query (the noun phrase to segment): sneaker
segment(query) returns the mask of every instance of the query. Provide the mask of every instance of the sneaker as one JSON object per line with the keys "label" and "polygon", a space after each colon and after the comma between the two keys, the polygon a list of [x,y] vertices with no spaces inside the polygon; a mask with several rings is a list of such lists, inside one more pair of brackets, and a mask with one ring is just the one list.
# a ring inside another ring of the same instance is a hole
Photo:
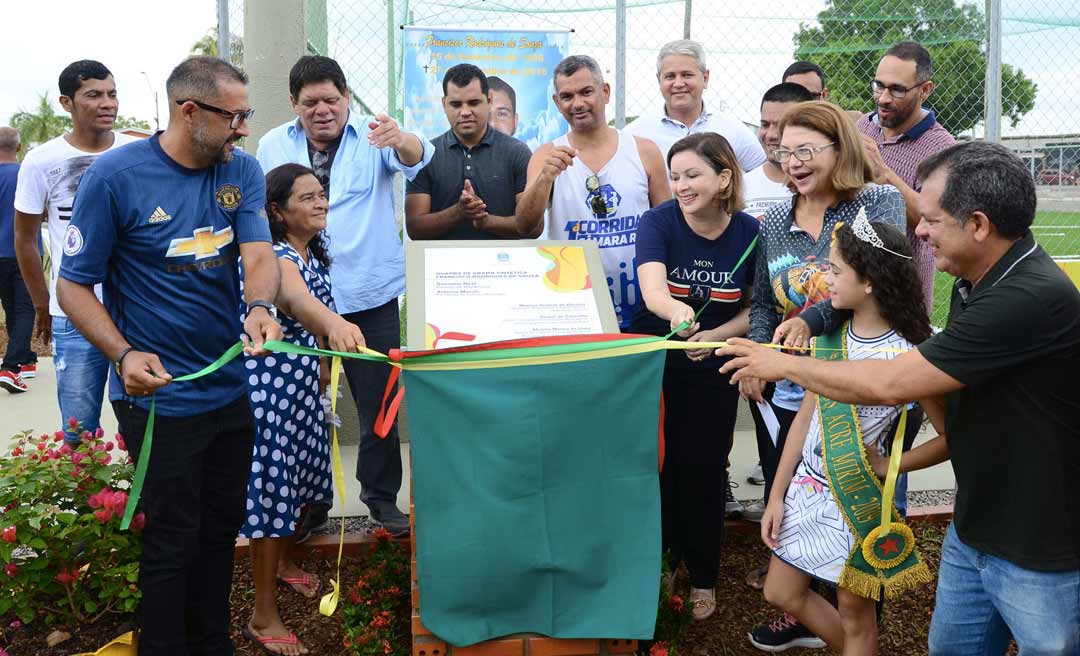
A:
{"label": "sneaker", "polygon": [[742,514],[743,518],[750,521],[760,522],[766,508],[764,501],[760,500],[756,500],[743,507]]}
{"label": "sneaker", "polygon": [[714,613],[716,608],[715,593],[715,589],[705,589],[691,588],[690,595],[690,603],[692,610],[692,616],[695,621],[701,621],[706,619]]}
{"label": "sneaker", "polygon": [[751,470],[747,477],[747,482],[754,485],[765,485],[765,479],[763,473],[762,466],[759,461]]}
{"label": "sneaker", "polygon": [[729,517],[743,513],[743,505],[735,498],[732,489],[738,487],[738,483],[729,481],[725,495],[725,517]]}
{"label": "sneaker", "polygon": [[23,379],[27,379],[36,378],[37,374],[37,367],[36,363],[28,363],[20,366],[20,375]]}
{"label": "sneaker", "polygon": [[811,649],[826,648],[826,643],[811,633],[809,629],[799,623],[795,617],[786,613],[783,616],[766,625],[755,627],[748,635],[750,643],[758,650],[775,653],[781,652],[794,648],[806,648]]}
{"label": "sneaker", "polygon": [[404,514],[394,505],[387,503],[369,507],[372,519],[379,523],[391,533],[393,537],[400,538],[409,536],[410,532],[410,525],[408,515]]}
{"label": "sneaker", "polygon": [[5,370],[0,370],[0,387],[6,390],[10,393],[15,394],[28,391],[28,386],[24,383],[20,374],[16,372]]}

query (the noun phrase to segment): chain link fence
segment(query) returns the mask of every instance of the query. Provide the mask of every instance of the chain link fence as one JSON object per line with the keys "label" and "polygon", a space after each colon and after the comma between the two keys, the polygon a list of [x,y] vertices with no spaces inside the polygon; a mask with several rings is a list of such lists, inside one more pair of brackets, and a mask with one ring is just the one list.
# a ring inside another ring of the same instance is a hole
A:
{"label": "chain link fence", "polygon": [[[909,39],[921,42],[933,55],[936,87],[928,103],[940,120],[958,139],[985,139],[988,134],[988,117],[1000,117],[1000,140],[1028,161],[1039,190],[1039,215],[1035,229],[1038,239],[1054,256],[1080,258],[1080,115],[1072,92],[1080,65],[1080,3],[1063,0],[986,0],[973,3],[954,0],[780,0],[738,3],[682,0],[505,0],[307,0],[308,50],[334,57],[343,67],[361,110],[402,115],[401,49],[404,24],[428,27],[515,30],[571,29],[570,52],[595,57],[613,86],[622,72],[626,88],[616,91],[608,117],[624,116],[626,121],[663,107],[656,80],[656,55],[663,43],[688,35],[705,46],[711,75],[704,102],[737,118],[751,128],[756,127],[761,96],[793,61],[804,58],[825,68],[831,100],[848,110],[871,111],[873,103],[869,85],[881,56],[892,43]],[[987,112],[987,57],[1000,53],[1001,110],[999,115]],[[218,0],[227,4],[233,44],[242,42],[244,0]],[[945,278],[939,280],[934,322],[942,325],[949,286]],[[625,17],[625,40],[617,42],[619,12]]]}

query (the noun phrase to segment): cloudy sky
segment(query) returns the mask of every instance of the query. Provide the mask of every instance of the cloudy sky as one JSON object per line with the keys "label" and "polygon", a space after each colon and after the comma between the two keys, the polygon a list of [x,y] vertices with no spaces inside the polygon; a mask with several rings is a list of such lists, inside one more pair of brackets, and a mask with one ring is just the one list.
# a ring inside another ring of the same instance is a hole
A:
{"label": "cloudy sky", "polygon": [[3,92],[0,96],[0,125],[6,125],[13,113],[21,109],[35,110],[39,95],[47,91],[59,112],[57,80],[61,69],[77,59],[94,59],[102,62],[113,72],[117,83],[121,114],[147,120],[153,127],[154,119],[153,95],[147,80],[158,93],[163,127],[167,116],[164,83],[171,69],[189,53],[191,46],[216,24],[216,6],[213,0],[197,0],[181,4],[147,0],[110,0],[94,3],[71,0],[31,0],[27,2],[4,2],[4,35],[0,42],[0,67],[3,71]]}
{"label": "cloudy sky", "polygon": [[[171,68],[190,52],[191,45],[217,23],[215,0],[192,0],[182,6],[157,0],[104,0],[95,4],[72,0],[34,0],[4,3],[5,32],[0,44],[4,91],[0,96],[0,126],[19,108],[34,109],[39,94],[48,91],[55,104],[57,76],[64,66],[78,58],[100,59],[114,72],[120,94],[120,113],[153,122],[154,113],[152,89],[159,93],[162,122],[167,114],[163,83]],[[791,60],[792,36],[801,22],[811,20],[824,5],[824,0],[774,0],[766,5],[756,0],[721,3],[701,2],[694,5],[694,36],[705,43],[714,77],[705,102],[720,105],[743,121],[756,121],[758,99]],[[1005,134],[1055,134],[1080,132],[1080,116],[1075,103],[1075,73],[1080,62],[1080,4],[1066,0],[1004,0],[1004,61],[1021,67],[1040,87],[1035,109],[1015,128],[1005,124]],[[409,6],[417,24],[512,29],[576,29],[570,36],[571,52],[594,54],[614,81],[614,28],[611,11],[559,12],[579,3],[575,0],[547,0],[548,14],[446,9],[447,3],[416,0]],[[340,60],[357,94],[381,110],[385,104],[385,9],[382,0],[329,0],[331,54]],[[630,2],[627,59],[627,114],[631,116],[656,107],[660,101],[655,87],[654,58],[660,43],[681,35],[682,21],[681,1],[657,0],[649,6]],[[499,6],[513,6],[536,12],[536,0],[504,0]],[[589,4],[609,7],[613,0]]]}

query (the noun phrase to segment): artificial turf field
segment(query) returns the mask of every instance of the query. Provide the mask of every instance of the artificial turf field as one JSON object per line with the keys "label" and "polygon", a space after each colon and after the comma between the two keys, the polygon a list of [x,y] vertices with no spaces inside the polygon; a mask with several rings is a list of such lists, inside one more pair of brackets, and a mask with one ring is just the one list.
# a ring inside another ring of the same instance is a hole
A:
{"label": "artificial turf field", "polygon": [[[1052,257],[1080,259],[1080,212],[1038,211],[1032,230],[1037,241]],[[934,309],[931,316],[931,321],[934,326],[945,327],[949,301],[954,279],[951,275],[936,271]]]}

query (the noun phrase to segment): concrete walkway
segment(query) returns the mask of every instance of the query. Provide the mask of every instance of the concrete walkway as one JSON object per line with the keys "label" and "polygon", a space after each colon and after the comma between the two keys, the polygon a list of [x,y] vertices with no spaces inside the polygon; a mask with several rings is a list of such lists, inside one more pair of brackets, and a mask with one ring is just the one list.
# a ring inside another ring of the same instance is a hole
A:
{"label": "concrete walkway", "polygon": [[[14,395],[0,391],[0,446],[10,437],[26,430],[38,433],[55,431],[62,425],[56,400],[55,375],[52,358],[40,358],[37,378],[28,381],[30,392]],[[748,483],[745,478],[757,461],[756,442],[747,404],[741,403],[734,445],[731,455],[732,479],[739,484],[734,491],[737,498],[744,501],[760,499],[763,488]],[[367,508],[359,500],[359,484],[354,477],[358,448],[352,435],[342,436],[341,448],[346,481],[346,501],[343,509],[338,501],[331,512],[332,516],[364,516],[368,514]],[[951,465],[947,462],[929,469],[913,473],[909,479],[909,489],[914,491],[954,489],[955,481]],[[409,501],[409,448],[407,443],[402,445],[403,471],[403,485],[398,497],[398,507],[407,512]],[[115,434],[118,425],[107,402],[103,409],[102,423],[107,435]],[[924,429],[916,443],[920,443],[928,437]]]}

